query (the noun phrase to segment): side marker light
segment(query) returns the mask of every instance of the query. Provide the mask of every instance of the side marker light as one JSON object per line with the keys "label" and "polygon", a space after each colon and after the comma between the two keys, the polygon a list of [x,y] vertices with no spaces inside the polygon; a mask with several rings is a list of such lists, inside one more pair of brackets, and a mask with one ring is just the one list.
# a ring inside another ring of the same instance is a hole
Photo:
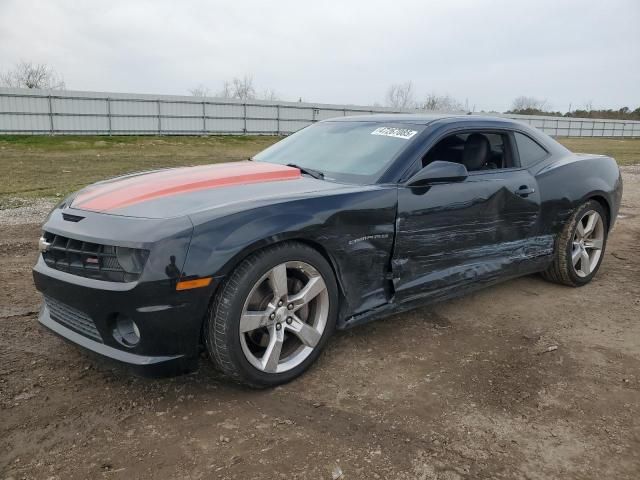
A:
{"label": "side marker light", "polygon": [[188,280],[180,281],[176,284],[176,290],[179,291],[192,289],[206,287],[210,285],[212,281],[212,277],[201,278],[192,280]]}

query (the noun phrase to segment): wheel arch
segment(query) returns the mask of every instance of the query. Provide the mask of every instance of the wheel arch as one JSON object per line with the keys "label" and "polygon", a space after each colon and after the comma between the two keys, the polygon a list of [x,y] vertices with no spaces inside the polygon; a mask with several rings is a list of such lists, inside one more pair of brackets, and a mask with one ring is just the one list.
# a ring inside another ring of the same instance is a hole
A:
{"label": "wheel arch", "polygon": [[343,282],[338,272],[338,267],[337,263],[328,249],[316,240],[297,235],[286,235],[266,238],[257,241],[243,249],[226,263],[221,271],[221,275],[217,277],[217,281],[211,292],[211,297],[209,300],[209,306],[200,326],[200,341],[204,346],[204,339],[206,318],[210,313],[210,308],[214,301],[215,297],[219,294],[227,276],[243,261],[256,252],[281,244],[289,242],[295,242],[303,244],[315,250],[323,256],[330,266],[334,275],[338,289],[338,310],[339,314],[338,323],[340,319],[342,308],[346,301],[346,297]]}
{"label": "wheel arch", "polygon": [[[346,298],[343,281],[339,273],[338,264],[333,254],[318,240],[309,238],[295,233],[283,234],[269,237],[258,240],[247,246],[226,262],[220,271],[221,277],[220,283],[224,282],[224,278],[230,274],[240,263],[251,255],[261,250],[277,245],[288,242],[297,242],[306,245],[315,250],[322,255],[329,264],[331,268],[338,286],[339,298],[339,311]],[[218,289],[217,287],[214,296]]]}
{"label": "wheel arch", "polygon": [[603,208],[607,216],[606,225],[607,223],[607,230],[610,230],[611,226],[613,225],[611,207],[608,200],[603,194],[599,193],[595,193],[585,198],[585,201],[593,200],[599,203]]}

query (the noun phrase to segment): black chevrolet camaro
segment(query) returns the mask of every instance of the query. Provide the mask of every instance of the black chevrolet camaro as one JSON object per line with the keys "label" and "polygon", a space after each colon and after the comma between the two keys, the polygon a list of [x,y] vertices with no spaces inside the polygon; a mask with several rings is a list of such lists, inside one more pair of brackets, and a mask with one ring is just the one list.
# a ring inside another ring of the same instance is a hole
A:
{"label": "black chevrolet camaro", "polygon": [[217,366],[229,377],[253,386],[271,386],[291,380],[311,366],[333,332],[434,301],[454,297],[506,279],[539,272],[548,280],[571,286],[586,285],[596,274],[620,204],[623,183],[615,160],[606,156],[575,154],[535,129],[509,119],[473,116],[381,115],[343,118],[319,122],[276,143],[248,161],[169,169],[128,175],[92,185],[68,197],[51,212],[44,226],[33,279],[45,298],[39,321],[51,330],[82,347],[150,374],[194,370],[203,347]]}

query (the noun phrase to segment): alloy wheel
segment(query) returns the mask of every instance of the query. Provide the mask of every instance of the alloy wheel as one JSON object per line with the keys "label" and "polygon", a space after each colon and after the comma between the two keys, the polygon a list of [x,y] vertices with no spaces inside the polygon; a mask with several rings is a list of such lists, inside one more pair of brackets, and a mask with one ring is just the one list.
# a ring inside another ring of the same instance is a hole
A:
{"label": "alloy wheel", "polygon": [[603,220],[600,214],[594,210],[588,210],[582,217],[577,224],[573,239],[571,257],[574,270],[577,275],[583,278],[589,276],[597,266],[602,253],[605,232]]}
{"label": "alloy wheel", "polygon": [[329,296],[325,282],[321,275],[313,266],[301,261],[290,261],[275,266],[261,277],[253,286],[244,304],[239,325],[240,342],[246,359],[258,370],[268,373],[281,373],[292,369],[301,364],[311,353],[320,341],[326,326],[329,312]]}

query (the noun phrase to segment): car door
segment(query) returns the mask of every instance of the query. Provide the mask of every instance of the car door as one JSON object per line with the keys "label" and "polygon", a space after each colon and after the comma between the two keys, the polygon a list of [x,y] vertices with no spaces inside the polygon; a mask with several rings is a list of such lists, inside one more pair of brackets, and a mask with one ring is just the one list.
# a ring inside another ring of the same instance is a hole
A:
{"label": "car door", "polygon": [[396,234],[392,264],[396,300],[400,302],[415,300],[424,297],[442,298],[455,295],[504,278],[529,273],[536,269],[536,260],[549,251],[548,241],[536,238],[540,207],[540,198],[535,179],[527,170],[514,164],[507,164],[506,154],[509,153],[510,162],[517,162],[511,132],[502,132],[510,152],[505,152],[501,168],[470,171],[467,178],[461,181],[419,187],[399,186]]}

